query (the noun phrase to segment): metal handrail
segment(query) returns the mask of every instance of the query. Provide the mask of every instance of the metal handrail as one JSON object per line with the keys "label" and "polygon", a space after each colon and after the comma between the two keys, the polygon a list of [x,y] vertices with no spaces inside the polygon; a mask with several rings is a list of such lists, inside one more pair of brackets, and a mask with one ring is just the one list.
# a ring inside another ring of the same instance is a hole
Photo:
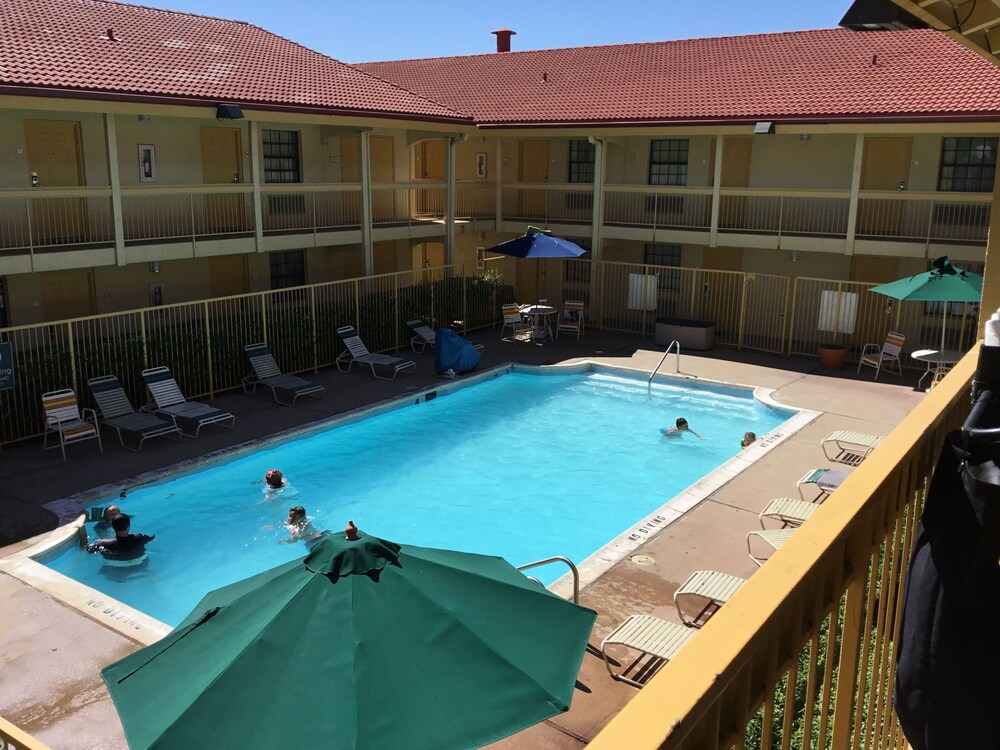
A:
{"label": "metal handrail", "polygon": [[680,345],[678,340],[673,340],[667,348],[657,365],[652,370],[647,381],[647,387],[651,387],[651,382],[656,373],[667,357],[670,353],[672,348],[676,347],[676,363],[675,372],[680,373]]}
{"label": "metal handrail", "polygon": [[[517,570],[521,571],[555,562],[563,562],[569,567],[573,578],[573,593],[572,602],[579,604],[579,573],[577,568],[571,560],[562,556],[556,556],[517,566]],[[540,581],[532,577],[528,576],[531,580],[542,585]]]}

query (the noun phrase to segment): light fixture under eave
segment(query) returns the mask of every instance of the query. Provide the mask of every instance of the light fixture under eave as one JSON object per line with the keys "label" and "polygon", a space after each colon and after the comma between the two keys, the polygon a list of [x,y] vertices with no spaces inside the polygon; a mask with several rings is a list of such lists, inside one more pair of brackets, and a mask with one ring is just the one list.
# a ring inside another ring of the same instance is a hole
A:
{"label": "light fixture under eave", "polygon": [[148,264],[148,269],[150,273],[159,273],[160,269],[158,261],[150,261]]}
{"label": "light fixture under eave", "polygon": [[243,119],[244,115],[240,107],[234,104],[217,104],[216,117],[218,120],[231,119]]}
{"label": "light fixture under eave", "polygon": [[755,124],[753,134],[775,134],[775,126],[773,122],[769,121],[760,121]]}
{"label": "light fixture under eave", "polygon": [[150,115],[148,114],[139,114],[137,119],[141,122],[145,122],[150,120]]}

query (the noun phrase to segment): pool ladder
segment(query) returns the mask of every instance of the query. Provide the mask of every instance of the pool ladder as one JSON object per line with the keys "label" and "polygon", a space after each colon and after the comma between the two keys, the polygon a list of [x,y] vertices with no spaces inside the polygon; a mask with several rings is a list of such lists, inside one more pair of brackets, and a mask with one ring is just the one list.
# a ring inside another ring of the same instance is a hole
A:
{"label": "pool ladder", "polygon": [[647,381],[647,386],[651,387],[651,381],[670,353],[672,349],[676,349],[676,357],[675,372],[680,373],[680,345],[678,340],[673,340],[667,348],[657,365],[651,372]]}
{"label": "pool ladder", "polygon": [[[560,562],[564,563],[569,567],[572,574],[573,584],[573,594],[572,601],[579,604],[579,573],[577,568],[571,560],[562,556],[556,556],[517,566],[517,570],[522,571],[555,562]],[[531,576],[526,576],[531,580],[539,585],[543,585],[538,579]]]}

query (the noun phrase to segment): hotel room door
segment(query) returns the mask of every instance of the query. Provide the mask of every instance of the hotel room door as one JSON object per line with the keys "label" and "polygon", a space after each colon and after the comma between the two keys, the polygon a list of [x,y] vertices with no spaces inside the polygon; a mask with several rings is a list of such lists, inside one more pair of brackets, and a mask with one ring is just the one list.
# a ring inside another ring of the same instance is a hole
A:
{"label": "hotel room door", "polygon": [[[79,122],[56,120],[25,120],[24,127],[29,174],[36,174],[40,188],[79,186],[84,185],[84,176]],[[35,245],[63,244],[88,241],[87,207],[85,198],[46,198],[32,201],[32,238]]]}
{"label": "hotel room door", "polygon": [[[880,137],[865,139],[860,190],[897,191],[902,183],[904,189],[908,182],[912,142],[910,138]],[[859,204],[857,233],[861,235],[898,235],[902,233],[905,204],[903,200],[865,199],[863,194]]]}
{"label": "hotel room door", "polygon": [[[212,185],[242,183],[242,167],[240,130],[236,128],[220,127],[201,127],[201,152],[203,184]],[[196,233],[221,234],[245,231],[249,229],[245,222],[244,199],[243,194],[210,194],[204,196],[203,213],[199,222],[196,210]]]}
{"label": "hotel room door", "polygon": [[[523,183],[547,183],[549,178],[549,142],[544,140],[527,140],[519,142],[519,159],[518,182]],[[519,190],[519,200],[520,216],[527,219],[546,220],[546,200],[547,192],[543,189],[523,189]]]}

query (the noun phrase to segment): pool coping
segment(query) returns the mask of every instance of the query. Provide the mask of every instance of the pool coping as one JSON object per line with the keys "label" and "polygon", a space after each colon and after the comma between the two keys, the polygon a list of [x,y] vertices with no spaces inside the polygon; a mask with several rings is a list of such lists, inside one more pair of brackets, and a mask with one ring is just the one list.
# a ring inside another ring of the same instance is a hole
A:
{"label": "pool coping", "polygon": [[[594,552],[576,566],[580,591],[748,468],[757,460],[823,414],[818,411],[802,409],[778,402],[773,397],[774,389],[696,377],[679,373],[657,373],[653,381],[658,383],[696,380],[701,383],[751,392],[754,399],[767,406],[794,413],[781,425],[667,501]],[[22,549],[0,558],[0,570],[39,590],[84,615],[142,645],[151,645],[172,631],[173,627],[37,562],[38,558],[76,542],[87,517],[82,513],[77,519],[54,530],[30,539]],[[534,374],[555,374],[601,372],[646,376],[647,371],[588,360],[571,363],[539,366],[510,363],[404,396],[357,408],[336,416],[246,442],[155,472],[139,475],[128,482],[131,487],[152,483],[162,478],[199,470],[206,465],[224,460],[251,447],[261,447],[306,436],[310,433],[350,424],[398,409],[411,403],[417,404],[512,372],[530,372]],[[114,493],[120,484],[94,488],[65,499],[82,505]],[[567,572],[546,588],[565,598],[572,598],[574,587],[572,572]]]}

